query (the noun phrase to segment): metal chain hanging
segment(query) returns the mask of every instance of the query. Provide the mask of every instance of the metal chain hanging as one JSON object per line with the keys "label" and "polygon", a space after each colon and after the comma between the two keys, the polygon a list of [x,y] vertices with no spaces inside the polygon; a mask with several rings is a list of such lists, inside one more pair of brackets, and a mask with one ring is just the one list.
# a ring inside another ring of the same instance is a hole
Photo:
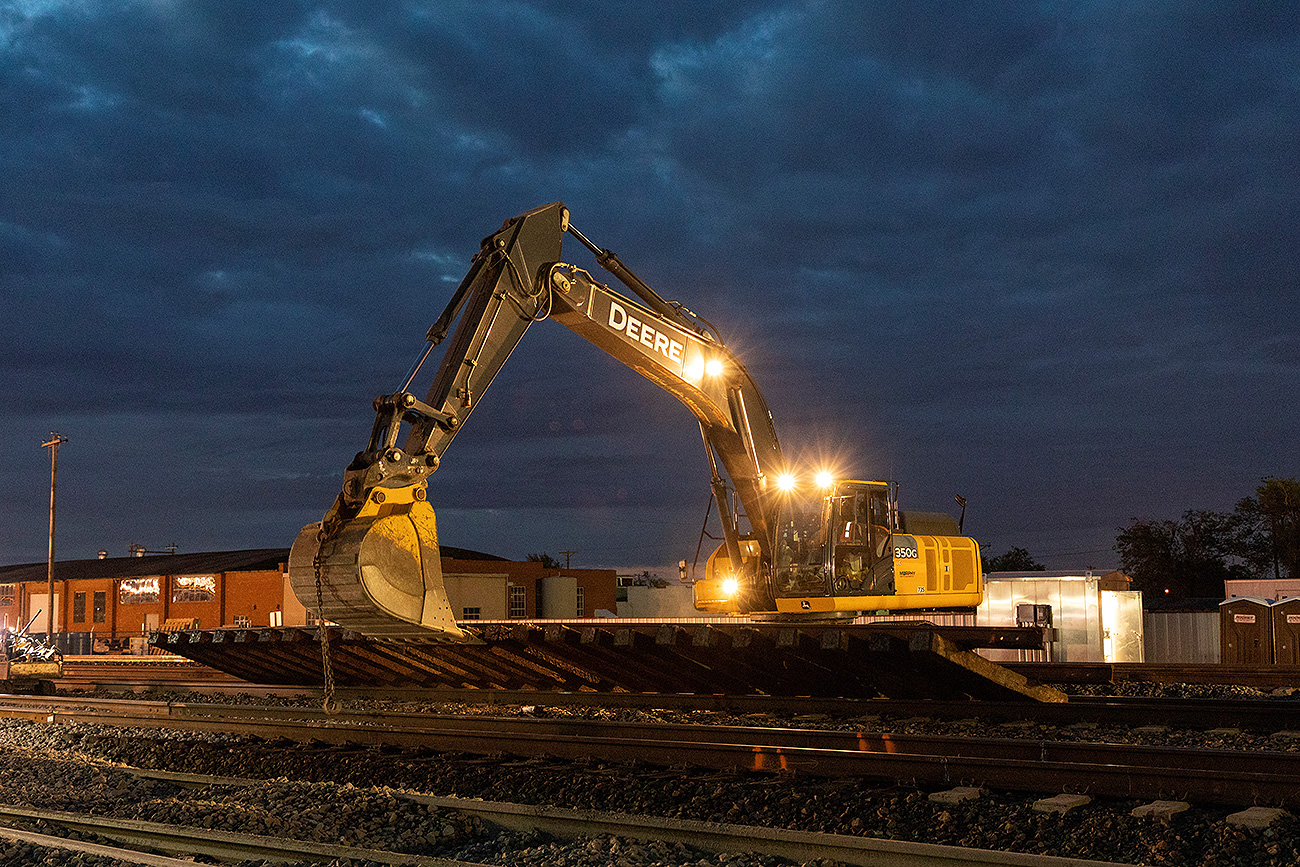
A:
{"label": "metal chain hanging", "polygon": [[335,697],[335,686],[329,650],[329,634],[323,608],[323,600],[321,551],[328,537],[323,526],[319,536],[319,544],[313,561],[317,602],[317,611],[324,682],[323,699],[322,708],[326,714],[337,714],[342,707]]}

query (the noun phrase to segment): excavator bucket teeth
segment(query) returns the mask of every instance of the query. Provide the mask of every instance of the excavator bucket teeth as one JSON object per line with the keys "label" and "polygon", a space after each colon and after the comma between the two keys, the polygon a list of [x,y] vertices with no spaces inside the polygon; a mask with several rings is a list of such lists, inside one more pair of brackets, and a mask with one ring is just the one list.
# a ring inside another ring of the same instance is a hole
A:
{"label": "excavator bucket teeth", "polygon": [[474,642],[479,639],[457,626],[444,587],[434,511],[424,500],[401,495],[405,489],[397,489],[387,494],[385,506],[366,505],[359,514],[322,538],[320,522],[302,529],[289,554],[289,574],[292,591],[306,608],[343,627],[375,638],[395,640]]}

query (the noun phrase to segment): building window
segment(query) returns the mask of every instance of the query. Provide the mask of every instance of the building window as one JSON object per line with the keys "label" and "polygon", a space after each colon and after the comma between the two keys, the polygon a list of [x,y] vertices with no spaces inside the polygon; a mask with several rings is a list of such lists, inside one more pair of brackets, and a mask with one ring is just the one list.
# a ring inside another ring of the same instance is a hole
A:
{"label": "building window", "polygon": [[73,623],[84,623],[86,610],[86,592],[74,592],[73,603]]}
{"label": "building window", "polygon": [[481,619],[481,607],[464,607],[462,610],[462,620],[477,620]]}
{"label": "building window", "polygon": [[107,593],[104,591],[95,591],[93,595],[93,610],[92,615],[94,623],[106,623],[106,603]]}
{"label": "building window", "polygon": [[216,598],[216,575],[178,575],[173,578],[172,603],[189,602],[210,602]]}
{"label": "building window", "polygon": [[244,615],[236,615],[234,618],[234,626],[237,628],[250,628],[252,625],[250,616]]}
{"label": "building window", "polygon": [[15,584],[0,584],[0,606],[13,606],[15,602]]}
{"label": "building window", "polygon": [[509,585],[509,610],[508,617],[512,619],[524,619],[527,615],[527,598],[525,586]]}
{"label": "building window", "polygon": [[576,587],[576,614],[575,616],[580,618],[585,617],[585,588],[581,587]]}
{"label": "building window", "polygon": [[119,586],[119,604],[157,604],[160,599],[160,592],[161,580],[157,575],[143,578],[123,579]]}

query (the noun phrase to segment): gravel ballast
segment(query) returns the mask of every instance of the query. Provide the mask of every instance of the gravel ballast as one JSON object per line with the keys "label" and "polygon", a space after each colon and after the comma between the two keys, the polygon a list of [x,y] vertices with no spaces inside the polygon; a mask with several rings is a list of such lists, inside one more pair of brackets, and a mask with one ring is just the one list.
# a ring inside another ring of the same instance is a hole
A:
{"label": "gravel ballast", "polygon": [[[89,725],[56,726],[3,719],[0,723],[0,790],[5,803],[276,836],[497,864],[638,865],[777,865],[791,862],[749,855],[713,855],[664,844],[645,844],[609,837],[567,842],[493,831],[472,818],[403,800],[400,791],[763,826],[1150,865],[1277,867],[1300,864],[1300,822],[1286,813],[1267,828],[1239,828],[1226,822],[1229,808],[1192,807],[1166,821],[1129,815],[1142,802],[1100,798],[1063,814],[1035,812],[1033,798],[993,791],[959,803],[935,803],[922,788],[849,779],[834,780],[609,763],[480,757],[424,751],[302,744],[223,735],[162,731],[139,732]],[[267,780],[256,786],[191,790],[135,777],[116,765]],[[101,863],[89,860],[59,860],[45,863]]]}

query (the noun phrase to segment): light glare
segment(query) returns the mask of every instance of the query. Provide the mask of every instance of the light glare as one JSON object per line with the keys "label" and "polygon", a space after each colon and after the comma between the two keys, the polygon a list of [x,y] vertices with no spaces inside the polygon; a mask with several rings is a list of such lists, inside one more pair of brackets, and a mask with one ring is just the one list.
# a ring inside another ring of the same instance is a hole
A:
{"label": "light glare", "polygon": [[689,381],[698,385],[705,372],[705,363],[702,357],[697,356],[690,359],[683,367],[683,377]]}

